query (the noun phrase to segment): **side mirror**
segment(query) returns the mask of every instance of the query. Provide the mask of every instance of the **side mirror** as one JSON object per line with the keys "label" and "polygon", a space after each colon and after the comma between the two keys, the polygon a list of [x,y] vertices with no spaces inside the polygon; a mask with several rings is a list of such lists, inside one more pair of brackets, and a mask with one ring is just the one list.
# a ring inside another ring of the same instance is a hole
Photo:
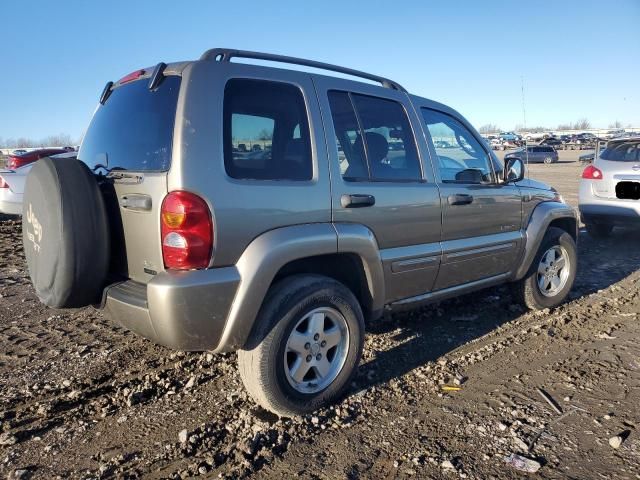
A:
{"label": "side mirror", "polygon": [[510,157],[505,160],[504,179],[505,183],[511,183],[521,181],[524,177],[525,171],[525,167],[523,162],[521,158],[517,157]]}

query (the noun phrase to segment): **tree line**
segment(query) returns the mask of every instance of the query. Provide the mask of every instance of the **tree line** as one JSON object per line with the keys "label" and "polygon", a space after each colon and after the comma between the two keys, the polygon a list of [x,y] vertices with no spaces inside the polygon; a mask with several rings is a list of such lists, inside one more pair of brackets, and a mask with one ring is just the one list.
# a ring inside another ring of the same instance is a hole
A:
{"label": "tree line", "polygon": [[4,139],[0,136],[0,147],[9,148],[26,148],[49,147],[61,147],[78,145],[81,140],[73,140],[69,134],[60,133],[62,134],[52,135],[36,140],[28,137],[10,138]]}
{"label": "tree line", "polygon": [[[563,123],[559,124],[555,130],[587,130],[593,128],[591,123],[586,117],[573,122]],[[525,131],[533,133],[546,132],[554,129],[549,127],[541,126],[530,126],[525,129],[523,124],[517,124],[514,129],[514,131],[519,132]],[[503,131],[500,127],[494,124],[484,124],[479,129],[479,133],[486,134],[498,133]],[[623,124],[619,121],[616,121],[609,124],[607,128],[614,129],[623,128]],[[631,128],[632,124],[628,124],[626,128]]]}

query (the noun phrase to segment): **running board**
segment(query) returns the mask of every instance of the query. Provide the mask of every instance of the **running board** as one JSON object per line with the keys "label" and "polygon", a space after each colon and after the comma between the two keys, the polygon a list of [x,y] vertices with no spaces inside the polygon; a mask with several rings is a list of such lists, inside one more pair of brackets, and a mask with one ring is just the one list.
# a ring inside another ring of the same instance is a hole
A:
{"label": "running board", "polygon": [[421,305],[437,302],[478,290],[504,283],[512,276],[512,271],[475,281],[451,287],[444,289],[415,296],[396,301],[387,306],[387,309],[393,311],[401,311],[415,308]]}

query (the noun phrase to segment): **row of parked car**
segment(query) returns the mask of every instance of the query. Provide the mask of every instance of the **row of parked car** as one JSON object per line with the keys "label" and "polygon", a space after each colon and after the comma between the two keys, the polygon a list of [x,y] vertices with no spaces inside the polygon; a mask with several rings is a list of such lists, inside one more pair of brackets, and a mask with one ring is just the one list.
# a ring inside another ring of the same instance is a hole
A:
{"label": "row of parked car", "polygon": [[613,130],[605,135],[599,137],[590,132],[584,132],[576,134],[566,135],[556,135],[552,133],[536,134],[531,134],[523,136],[513,132],[502,132],[497,135],[488,135],[484,137],[488,145],[494,150],[505,150],[522,146],[533,143],[540,146],[550,146],[557,150],[571,150],[594,149],[597,142],[615,139],[631,138],[640,135],[640,132],[625,132],[624,130],[616,131]]}

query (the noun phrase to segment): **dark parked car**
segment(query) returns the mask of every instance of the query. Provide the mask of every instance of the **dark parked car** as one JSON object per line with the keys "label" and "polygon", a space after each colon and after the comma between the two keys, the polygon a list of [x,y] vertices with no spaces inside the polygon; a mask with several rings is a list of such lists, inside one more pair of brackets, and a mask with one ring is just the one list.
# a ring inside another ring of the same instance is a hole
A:
{"label": "dark parked car", "polygon": [[554,137],[550,137],[542,140],[539,144],[539,145],[544,146],[560,147],[563,143],[559,138]]}
{"label": "dark parked car", "polygon": [[9,156],[6,166],[7,169],[14,170],[25,165],[35,162],[41,158],[63,153],[69,151],[60,147],[55,149],[41,149],[21,154]]}
{"label": "dark parked car", "polygon": [[558,162],[558,153],[552,146],[529,146],[527,147],[516,150],[505,155],[505,160],[514,157],[521,158],[523,161],[531,163],[542,163],[549,164]]}

